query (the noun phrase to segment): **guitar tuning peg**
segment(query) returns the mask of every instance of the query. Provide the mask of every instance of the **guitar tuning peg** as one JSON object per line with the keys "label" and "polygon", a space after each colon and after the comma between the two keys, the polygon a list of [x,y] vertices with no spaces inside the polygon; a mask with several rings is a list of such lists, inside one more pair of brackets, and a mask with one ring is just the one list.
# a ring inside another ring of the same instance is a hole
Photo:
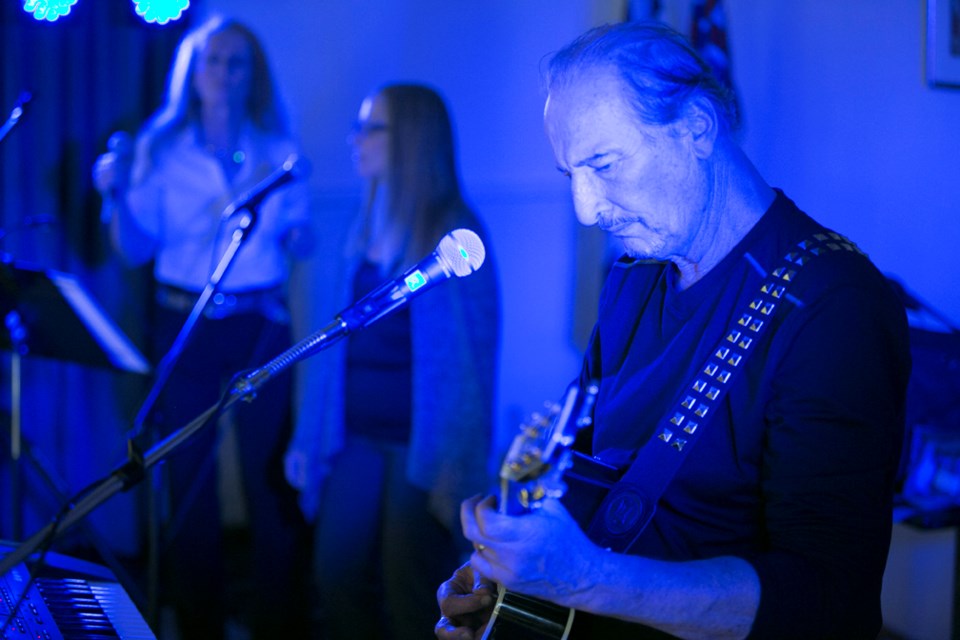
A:
{"label": "guitar tuning peg", "polygon": [[525,468],[529,467],[530,465],[538,460],[538,452],[525,452],[522,456],[522,467]]}
{"label": "guitar tuning peg", "polygon": [[562,481],[558,481],[557,485],[556,485],[549,489],[544,491],[544,497],[556,498],[558,499],[563,497],[566,491],[566,485]]}

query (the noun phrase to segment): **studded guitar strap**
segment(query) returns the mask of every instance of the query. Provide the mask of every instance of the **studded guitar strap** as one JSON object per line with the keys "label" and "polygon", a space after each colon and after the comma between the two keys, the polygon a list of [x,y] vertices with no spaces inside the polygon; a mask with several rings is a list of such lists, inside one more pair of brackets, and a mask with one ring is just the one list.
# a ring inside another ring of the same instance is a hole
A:
{"label": "studded guitar strap", "polygon": [[738,373],[744,369],[744,362],[769,327],[773,314],[784,300],[787,289],[803,266],[816,256],[832,251],[860,251],[855,245],[844,237],[833,232],[823,232],[799,243],[764,280],[759,293],[736,318],[706,361],[680,395],[677,405],[662,418],[649,441],[638,450],[636,457],[622,477],[613,485],[596,512],[587,530],[588,535],[595,543],[615,551],[624,552],[629,549],[652,518],[658,500],[701,435],[706,424],[721,403]]}

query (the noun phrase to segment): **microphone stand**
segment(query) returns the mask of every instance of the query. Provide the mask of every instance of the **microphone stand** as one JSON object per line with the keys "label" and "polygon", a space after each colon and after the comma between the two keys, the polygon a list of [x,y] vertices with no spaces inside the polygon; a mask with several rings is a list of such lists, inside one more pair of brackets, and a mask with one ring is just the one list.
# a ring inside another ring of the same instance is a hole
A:
{"label": "microphone stand", "polygon": [[107,476],[91,485],[90,490],[81,497],[65,506],[63,514],[21,543],[0,561],[0,576],[5,575],[19,563],[24,561],[45,543],[49,544],[62,532],[79,521],[101,504],[121,490],[127,490],[142,479],[147,471],[160,461],[201,428],[217,413],[231,405],[233,402],[222,402],[215,405],[150,449],[146,455],[140,456],[134,451],[130,451],[130,460]]}
{"label": "microphone stand", "polygon": [[250,209],[250,215],[244,217],[240,225],[232,234],[231,241],[193,307],[188,317],[167,353],[157,367],[157,374],[150,390],[135,419],[133,431],[135,435],[139,432],[171,374],[185,347],[188,339],[207,304],[216,292],[222,279],[247,236],[254,228],[257,218],[255,209]]}
{"label": "microphone stand", "polygon": [[[131,437],[128,441],[128,457],[132,460],[142,459],[143,469],[140,474],[150,466],[140,454],[133,440],[140,433],[162,390],[171,376],[175,366],[182,354],[193,331],[209,301],[217,292],[222,279],[232,264],[243,243],[255,227],[258,219],[258,211],[256,205],[246,209],[239,225],[231,235],[231,240],[171,346],[157,367],[157,374],[149,392],[135,419]],[[160,540],[160,519],[157,501],[162,492],[159,474],[152,474],[147,487],[147,599],[148,619],[155,620],[158,612]],[[176,433],[183,433],[183,439],[187,439],[203,425],[205,420],[194,428],[187,427]],[[212,416],[212,410],[205,414],[208,418]]]}
{"label": "microphone stand", "polygon": [[[385,314],[407,302],[408,298],[401,294],[392,294],[401,285],[396,281],[385,284],[336,316],[331,323],[298,343],[259,368],[237,374],[219,402],[151,448],[144,456],[132,441],[128,439],[128,462],[78,496],[76,501],[65,505],[58,517],[0,561],[0,575],[7,573],[15,564],[24,560],[45,541],[50,543],[59,532],[70,526],[120,490],[125,490],[141,480],[147,471],[177,448],[212,419],[241,399],[252,401],[261,387],[280,373],[302,359],[332,345],[356,329],[361,329]],[[442,269],[444,278],[450,276],[446,266],[448,260],[444,259],[442,264],[436,260],[432,265],[419,264],[403,277],[403,284],[413,292],[426,290],[424,274],[420,270]],[[457,232],[453,232],[443,239],[437,249],[443,257],[445,243],[449,238],[453,246],[448,248],[457,251]],[[478,261],[460,264],[470,269],[461,273],[454,269],[454,274],[461,276],[473,271],[482,263],[482,252]],[[464,241],[479,240],[473,232],[459,230]],[[221,263],[228,264],[236,252],[235,246],[232,251],[228,251]],[[251,212],[250,221],[240,226],[247,229],[252,225],[256,215]],[[459,256],[465,259],[469,257],[465,248],[459,247]],[[238,238],[235,232],[236,246],[242,241],[242,229]],[[217,268],[218,281],[226,269]],[[195,312],[206,301],[202,295]],[[413,287],[409,280],[413,280],[417,286]],[[211,291],[217,284],[212,283]]]}
{"label": "microphone stand", "polygon": [[347,335],[347,324],[338,318],[326,327],[316,332],[265,365],[245,375],[236,376],[237,381],[224,395],[220,401],[152,447],[142,457],[132,451],[128,462],[92,485],[90,490],[66,506],[64,514],[37,532],[0,560],[0,576],[5,575],[17,564],[25,560],[46,541],[52,541],[60,533],[79,521],[101,504],[120,491],[129,489],[142,479],[146,472],[174,452],[215,417],[241,400],[252,401],[259,389],[276,375],[301,359],[328,347]]}
{"label": "microphone stand", "polygon": [[[151,448],[144,455],[132,439],[140,433],[146,420],[183,351],[190,335],[210,299],[217,291],[219,285],[245,240],[256,225],[258,213],[254,205],[244,210],[245,214],[232,234],[230,243],[222,256],[172,345],[158,366],[157,375],[145,401],[141,406],[127,442],[127,462],[106,477],[95,483],[75,501],[65,505],[57,518],[25,541],[0,560],[0,577],[6,574],[17,564],[25,560],[43,544],[52,542],[57,535],[79,521],[98,506],[120,491],[129,489],[143,479],[147,471],[195,434],[213,417],[232,405],[240,396],[229,396]],[[150,618],[155,614],[159,571],[159,524],[156,504],[159,488],[158,478],[154,475],[148,489],[148,549],[149,558],[148,577],[148,603]]]}
{"label": "microphone stand", "polygon": [[142,455],[129,440],[128,461],[94,484],[74,501],[64,507],[62,515],[29,538],[0,560],[0,576],[4,575],[19,563],[25,560],[45,542],[52,542],[58,535],[83,518],[101,504],[120,491],[129,489],[145,477],[145,473],[176,450],[213,419],[240,400],[252,401],[260,388],[280,373],[302,359],[334,344],[350,332],[348,324],[339,315],[328,325],[312,334],[261,367],[234,377],[235,382],[226,391],[220,401],[152,447]]}

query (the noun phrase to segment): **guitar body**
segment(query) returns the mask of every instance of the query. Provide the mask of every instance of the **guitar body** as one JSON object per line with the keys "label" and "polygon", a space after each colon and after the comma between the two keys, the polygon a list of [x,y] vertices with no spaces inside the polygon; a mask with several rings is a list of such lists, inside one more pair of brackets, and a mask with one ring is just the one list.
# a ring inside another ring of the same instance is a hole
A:
{"label": "guitar body", "polygon": [[491,621],[482,640],[566,640],[573,623],[575,610],[500,588]]}
{"label": "guitar body", "polygon": [[[500,471],[500,492],[498,509],[502,514],[523,515],[539,507],[544,499],[564,497],[566,486],[562,478],[565,471],[574,466],[571,448],[577,430],[592,423],[592,409],[598,390],[596,384],[592,384],[582,392],[576,385],[569,388],[561,404],[548,405],[547,415],[534,414],[528,422],[522,425],[507,454]],[[496,603],[482,640],[566,640],[573,625],[576,610],[500,588]]]}

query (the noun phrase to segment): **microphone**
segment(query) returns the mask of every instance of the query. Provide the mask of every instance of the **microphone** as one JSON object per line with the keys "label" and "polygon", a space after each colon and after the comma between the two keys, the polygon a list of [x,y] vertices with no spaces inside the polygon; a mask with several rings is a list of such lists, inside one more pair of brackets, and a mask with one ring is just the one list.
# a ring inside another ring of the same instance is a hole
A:
{"label": "microphone", "polygon": [[118,130],[109,137],[107,144],[108,150],[122,156],[127,156],[133,152],[133,145],[132,136],[125,131]]}
{"label": "microphone", "polygon": [[239,378],[233,386],[232,393],[250,397],[266,381],[295,363],[318,351],[328,347],[350,333],[364,328],[401,307],[414,298],[453,276],[464,277],[479,269],[485,258],[485,249],[479,236],[471,230],[462,228],[451,231],[443,237],[433,252],[394,280],[385,283],[337,315],[330,324],[298,343],[262,367]]}
{"label": "microphone", "polygon": [[[120,130],[112,134],[107,141],[107,151],[113,156],[112,162],[114,178],[113,183],[102,195],[103,200],[100,217],[102,224],[110,224],[114,211],[121,201],[129,180],[130,165],[134,147],[132,136],[127,132]],[[97,180],[97,173],[100,169],[98,163],[94,168],[94,180]],[[118,171],[123,173],[122,178],[117,175]]]}
{"label": "microphone", "polygon": [[442,238],[435,251],[392,281],[385,283],[339,314],[340,319],[345,323],[348,331],[364,328],[403,305],[410,299],[452,276],[463,277],[479,269],[485,258],[485,249],[477,233],[467,229],[456,229]]}
{"label": "microphone", "polygon": [[291,154],[282,165],[257,184],[230,203],[221,214],[221,218],[225,220],[231,217],[238,211],[246,209],[252,211],[261,204],[263,200],[275,190],[295,179],[306,177],[309,173],[309,163],[304,159],[299,158],[296,154]]}
{"label": "microphone", "polygon": [[28,91],[24,90],[20,94],[8,118],[0,128],[0,140],[3,140],[6,136],[17,124],[24,113],[24,107],[32,98],[32,94]]}

